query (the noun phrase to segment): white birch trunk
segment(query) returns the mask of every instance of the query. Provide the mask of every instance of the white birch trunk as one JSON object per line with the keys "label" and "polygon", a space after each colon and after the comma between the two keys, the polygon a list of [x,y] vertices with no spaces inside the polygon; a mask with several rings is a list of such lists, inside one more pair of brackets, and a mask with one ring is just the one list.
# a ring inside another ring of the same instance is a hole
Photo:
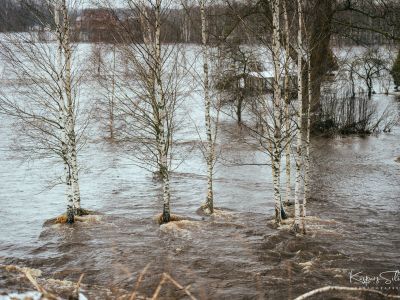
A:
{"label": "white birch trunk", "polygon": [[62,0],[63,24],[63,48],[65,68],[64,85],[65,93],[67,101],[67,115],[66,117],[67,121],[68,141],[68,145],[71,173],[71,183],[73,194],[74,209],[76,213],[80,214],[81,207],[80,202],[79,173],[77,159],[76,143],[75,124],[75,111],[74,102],[72,94],[71,60],[72,52],[70,42],[70,32],[68,14],[68,10],[66,4],[66,0]]}
{"label": "white birch trunk", "polygon": [[304,196],[302,206],[302,230],[305,235],[306,231],[306,219],[307,213],[306,209],[307,203],[307,199],[309,196],[309,183],[310,161],[310,141],[311,119],[311,114],[310,116],[311,110],[312,91],[311,80],[311,68],[310,49],[308,49],[308,66],[307,70],[308,88],[307,116],[306,132],[305,151],[305,164],[304,187]]}
{"label": "white birch trunk", "polygon": [[275,217],[275,221],[278,226],[281,222],[281,203],[280,182],[281,168],[280,170],[281,154],[281,98],[280,75],[281,68],[280,61],[280,52],[281,48],[280,39],[280,0],[273,0],[272,3],[273,25],[272,48],[273,61],[275,74],[274,75],[273,92],[274,90],[273,103],[274,134],[273,138],[272,161],[273,189],[274,188]]}
{"label": "white birch trunk", "polygon": [[295,215],[294,230],[298,233],[300,226],[300,209],[301,187],[301,181],[302,159],[302,132],[303,110],[302,106],[303,96],[303,79],[302,74],[303,68],[302,64],[303,60],[302,51],[303,47],[302,40],[302,5],[301,0],[297,0],[298,10],[298,21],[299,25],[298,32],[298,43],[297,48],[298,62],[297,66],[298,86],[298,97],[297,120],[297,126],[298,128],[296,134],[297,141],[296,150],[296,171],[295,194]]}
{"label": "white birch trunk", "polygon": [[160,169],[163,182],[163,207],[162,222],[166,223],[170,221],[170,179],[168,159],[168,147],[167,143],[168,139],[168,132],[166,116],[166,107],[165,98],[163,93],[162,80],[161,75],[162,77],[161,44],[160,36],[161,32],[161,0],[156,0],[155,13],[155,65],[155,97],[158,108],[159,126],[158,147],[160,158]]}
{"label": "white birch trunk", "polygon": [[60,137],[61,135],[61,150],[62,158],[64,166],[64,178],[66,185],[67,213],[67,223],[73,223],[75,213],[74,209],[73,192],[71,182],[71,174],[70,161],[68,155],[69,151],[68,146],[68,137],[66,115],[66,108],[64,99],[63,86],[63,60],[62,56],[63,52],[63,31],[61,27],[61,19],[62,3],[56,3],[54,10],[54,17],[56,28],[56,34],[58,43],[57,47],[56,58],[56,62],[58,93],[59,101],[58,105],[59,109]]}
{"label": "white birch trunk", "polygon": [[210,113],[211,107],[210,91],[209,82],[209,58],[208,35],[207,22],[206,18],[205,3],[206,0],[200,0],[201,20],[202,43],[203,65],[203,78],[204,92],[205,114],[205,121],[207,141],[206,159],[207,165],[207,197],[205,205],[204,204],[203,209],[207,214],[212,214],[214,209],[213,204],[213,175],[214,153],[214,145],[212,135],[212,130],[211,117]]}
{"label": "white birch trunk", "polygon": [[166,106],[162,83],[162,69],[161,46],[161,0],[157,0],[154,7],[155,19],[155,31],[153,36],[149,20],[149,16],[145,1],[139,1],[140,19],[144,44],[146,48],[146,55],[147,63],[152,66],[148,68],[148,83],[150,88],[148,96],[151,98],[152,106],[152,120],[156,133],[156,146],[158,155],[157,159],[158,165],[158,172],[162,179],[163,201],[163,210],[161,218],[161,223],[166,223],[170,221],[170,182],[168,158],[168,129],[167,124]]}
{"label": "white birch trunk", "polygon": [[285,200],[286,204],[289,204],[291,197],[291,147],[290,140],[291,138],[289,133],[290,131],[290,126],[289,103],[290,99],[289,78],[289,67],[290,57],[289,53],[290,49],[290,39],[289,24],[287,12],[287,8],[286,4],[287,0],[284,0],[283,3],[285,30],[284,29],[285,35],[285,79],[284,83],[285,89],[284,101],[285,105],[285,109],[284,114],[286,139],[285,152],[286,160],[285,158],[286,170],[286,189]]}

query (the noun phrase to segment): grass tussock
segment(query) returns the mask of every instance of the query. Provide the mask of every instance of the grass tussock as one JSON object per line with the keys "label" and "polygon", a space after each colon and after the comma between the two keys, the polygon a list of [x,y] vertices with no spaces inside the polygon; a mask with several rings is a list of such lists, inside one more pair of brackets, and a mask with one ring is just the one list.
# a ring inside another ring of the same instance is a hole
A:
{"label": "grass tussock", "polygon": [[66,215],[62,215],[57,217],[56,218],[54,223],[57,224],[66,224],[67,222],[67,217]]}
{"label": "grass tussock", "polygon": [[25,274],[29,272],[33,277],[39,277],[42,275],[42,271],[38,269],[29,268],[25,267],[21,267],[14,265],[0,265],[0,268],[4,269],[8,272],[16,273],[20,273]]}
{"label": "grass tussock", "polygon": [[[74,220],[76,221],[74,222],[93,223],[101,221],[102,215],[94,211],[87,210],[83,209],[80,209],[79,214],[75,215]],[[45,222],[45,225],[66,224],[67,222],[67,214],[63,214],[55,218],[49,220]]]}
{"label": "grass tussock", "polygon": [[203,217],[222,218],[227,219],[231,219],[234,215],[234,213],[230,211],[224,210],[220,208],[213,208],[213,212],[211,213],[209,209],[206,205],[203,205],[197,209],[196,213],[201,216]]}
{"label": "grass tussock", "polygon": [[81,208],[79,208],[78,210],[77,208],[76,214],[77,216],[81,216],[94,215],[99,214],[94,211],[89,210]]}
{"label": "grass tussock", "polygon": [[[176,222],[181,221],[187,219],[184,217],[179,215],[171,214],[170,217],[170,222]],[[154,217],[155,222],[160,225],[165,224],[163,223],[162,214],[159,214]]]}
{"label": "grass tussock", "polygon": [[[94,223],[100,221],[101,217],[102,216],[94,215],[86,215],[84,216],[75,216],[74,220],[76,221],[74,222],[90,223]],[[61,215],[55,219],[55,224],[64,224],[67,222],[67,218],[66,215]]]}

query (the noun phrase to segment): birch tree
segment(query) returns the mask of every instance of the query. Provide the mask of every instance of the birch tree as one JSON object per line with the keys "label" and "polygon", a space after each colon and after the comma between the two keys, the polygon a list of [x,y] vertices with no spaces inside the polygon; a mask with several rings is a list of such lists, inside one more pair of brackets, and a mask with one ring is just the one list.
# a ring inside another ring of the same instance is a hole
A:
{"label": "birch tree", "polygon": [[[311,58],[312,52],[312,40],[304,24],[303,1],[297,0],[298,28],[297,46],[298,58],[297,66],[298,84],[298,101],[299,105],[297,109],[297,127],[296,138],[297,142],[296,149],[296,175],[295,198],[295,213],[294,232],[300,232],[300,220],[301,222],[301,230],[304,235],[306,231],[307,199],[309,197],[310,157],[310,136],[311,128],[313,92],[312,69],[312,62]],[[301,195],[301,187],[303,187],[303,195]],[[306,104],[306,108],[303,110],[303,104]],[[302,182],[302,175],[304,172],[304,179]],[[300,206],[300,197],[302,201]]]}
{"label": "birch tree", "polygon": [[312,83],[311,78],[312,68],[311,64],[310,55],[311,52],[308,46],[307,55],[307,83],[308,91],[307,95],[308,99],[307,104],[307,111],[306,118],[307,116],[306,125],[306,129],[305,136],[306,134],[305,142],[304,165],[305,163],[304,170],[304,194],[302,204],[301,218],[302,220],[302,231],[304,235],[306,232],[306,227],[307,205],[307,200],[310,195],[310,189],[309,185],[310,177],[310,148],[311,116],[312,91]]}
{"label": "birch tree", "polygon": [[[271,85],[270,78],[264,77],[261,71],[257,77],[257,84],[261,82],[263,86],[259,94],[254,96],[251,107],[251,112],[253,115],[255,123],[249,126],[245,126],[258,143],[258,149],[269,155],[273,181],[274,215],[275,222],[279,227],[282,219],[287,218],[287,216],[283,206],[281,186],[282,158],[284,151],[286,155],[286,163],[290,164],[290,143],[292,142],[294,129],[291,113],[291,108],[289,86],[289,55],[293,55],[292,51],[293,45],[290,45],[289,34],[289,26],[287,14],[286,4],[279,0],[273,0],[266,3],[262,3],[268,5],[265,21],[272,30],[271,40],[259,32],[259,27],[255,30],[252,21],[236,12],[236,16],[240,22],[246,29],[251,31],[256,38],[262,43],[261,51],[266,50],[272,54],[272,67],[273,71],[272,84],[272,100],[269,93],[265,94],[265,84],[268,88]],[[287,203],[290,195],[290,175],[288,175],[286,185],[286,201]],[[285,24],[281,29],[281,9],[282,3]],[[282,50],[285,50],[285,58],[282,64]],[[287,167],[287,174],[290,174],[290,165]],[[269,62],[266,62],[263,66],[268,68]],[[283,42],[281,35],[287,36]],[[282,96],[282,89],[285,91]],[[285,49],[281,48],[285,44]],[[284,79],[282,74],[285,74]]]}
{"label": "birch tree", "polygon": [[163,88],[162,73],[161,42],[161,0],[156,0],[155,9],[155,37],[154,41],[155,51],[154,61],[155,60],[154,72],[155,82],[154,95],[157,114],[154,115],[158,122],[157,150],[160,156],[159,165],[160,172],[163,182],[163,207],[162,222],[165,223],[170,221],[170,170],[168,162],[168,143],[170,142],[169,135],[170,134],[167,121],[166,100]]}
{"label": "birch tree", "polygon": [[208,29],[206,11],[206,0],[200,0],[201,25],[202,41],[203,70],[204,103],[205,107],[205,114],[206,144],[206,151],[205,155],[207,166],[207,195],[205,204],[202,207],[203,211],[208,214],[212,214],[214,210],[213,185],[213,170],[215,159],[215,136],[213,139],[213,133],[211,117],[211,100],[210,93],[209,70],[209,63],[210,57],[209,53],[208,36]]}
{"label": "birch tree", "polygon": [[62,70],[65,76],[63,87],[64,89],[66,101],[66,130],[68,134],[68,152],[70,156],[71,178],[71,182],[73,193],[73,198],[75,213],[80,215],[84,212],[81,210],[80,199],[79,172],[77,158],[77,149],[75,127],[75,112],[76,108],[75,104],[75,100],[73,96],[72,68],[72,50],[70,38],[70,28],[68,10],[66,0],[61,0],[61,10],[63,18],[63,22],[61,31],[62,35],[60,36],[59,41],[62,46],[62,50],[64,61],[64,65]]}
{"label": "birch tree", "polygon": [[[79,113],[77,109],[78,101],[76,94],[80,81],[78,74],[72,70],[72,59],[73,51],[70,41],[70,31],[68,9],[65,0],[58,0],[47,4],[54,17],[54,35],[55,43],[37,43],[34,35],[13,33],[7,34],[1,44],[1,55],[13,71],[13,76],[10,89],[3,92],[0,99],[0,111],[12,117],[16,122],[19,134],[20,151],[33,157],[56,157],[62,161],[64,166],[64,175],[59,179],[66,184],[66,196],[67,208],[66,219],[67,223],[73,223],[75,215],[85,214],[80,204],[79,169],[77,158],[77,146],[87,122],[85,115]],[[77,125],[78,117],[81,122],[78,129]]]}
{"label": "birch tree", "polygon": [[310,153],[311,139],[310,141],[311,133],[311,126],[312,112],[311,108],[312,104],[312,93],[313,89],[311,56],[312,50],[312,46],[310,37],[306,29],[304,27],[304,34],[307,42],[306,49],[306,60],[307,64],[306,68],[307,76],[307,101],[306,116],[305,129],[304,170],[304,192],[302,204],[301,215],[302,224],[301,225],[302,234],[306,234],[306,227],[307,205],[307,200],[310,195]]}
{"label": "birch tree", "polygon": [[[290,124],[291,120],[290,111],[290,95],[291,93],[289,85],[290,75],[289,77],[290,54],[290,35],[289,22],[287,10],[287,0],[284,0],[283,3],[284,27],[285,47],[284,81],[284,93],[285,113],[284,117],[285,121],[285,128],[286,132],[290,132]],[[287,205],[290,202],[291,196],[291,137],[287,136],[285,149],[286,183],[286,188],[285,201]]]}
{"label": "birch tree", "polygon": [[[272,43],[264,38],[260,38],[263,44],[263,49],[271,53],[273,74],[272,83],[272,94],[265,94],[265,90],[260,91],[253,99],[251,107],[251,113],[253,114],[255,123],[250,126],[245,126],[258,144],[258,148],[269,156],[273,183],[274,215],[275,224],[280,225],[282,219],[288,218],[283,207],[281,185],[282,157],[292,139],[294,128],[292,122],[285,121],[288,113],[290,117],[290,109],[286,106],[285,101],[290,95],[285,91],[282,98],[282,91],[289,78],[284,79],[281,75],[285,73],[286,66],[286,62],[282,63],[282,52],[280,14],[282,1],[276,0],[270,1],[270,10],[272,14]],[[269,84],[269,78],[264,78],[261,72],[258,77],[263,80],[263,84]],[[264,64],[267,68],[269,63]],[[288,73],[285,77],[289,76]]]}
{"label": "birch tree", "polygon": [[122,80],[115,80],[116,98],[121,130],[118,134],[132,157],[134,163],[139,166],[154,173],[156,178],[161,180],[163,208],[161,223],[168,223],[171,218],[170,202],[171,198],[170,185],[171,174],[176,153],[173,149],[175,138],[176,120],[178,104],[182,96],[179,90],[185,77],[185,73],[179,63],[180,50],[174,45],[163,44],[161,34],[163,17],[170,3],[159,0],[134,1],[126,0],[126,4],[129,8],[130,15],[127,21],[132,20],[139,22],[141,34],[139,41],[135,29],[128,22],[121,22],[120,27],[124,40],[119,49],[128,70],[126,78]]}
{"label": "birch tree", "polygon": [[302,169],[303,149],[302,145],[303,135],[303,91],[303,26],[303,19],[302,2],[301,0],[297,0],[298,27],[297,38],[297,55],[298,59],[297,64],[297,70],[298,84],[297,88],[298,94],[297,121],[296,144],[296,171],[295,194],[295,210],[294,231],[298,232],[300,228],[300,201],[301,195],[302,173]]}
{"label": "birch tree", "polygon": [[274,125],[272,149],[272,169],[274,193],[275,213],[275,221],[278,226],[281,222],[281,193],[280,189],[281,181],[280,182],[281,174],[282,136],[281,129],[282,110],[281,85],[280,87],[281,77],[281,68],[280,55],[281,51],[280,34],[280,0],[272,0],[272,13],[273,17],[272,28],[272,55],[274,71],[273,88],[273,111]]}
{"label": "birch tree", "polygon": [[[105,70],[103,76],[94,76],[94,78],[99,85],[101,89],[99,103],[97,108],[99,121],[102,126],[102,130],[106,131],[105,137],[108,141],[112,142],[116,141],[118,120],[116,120],[117,114],[116,92],[118,73],[118,68],[122,66],[117,57],[117,47],[115,43],[105,48],[106,55],[104,61],[100,60],[101,62],[100,68]],[[99,60],[96,57],[92,63],[96,64]]]}

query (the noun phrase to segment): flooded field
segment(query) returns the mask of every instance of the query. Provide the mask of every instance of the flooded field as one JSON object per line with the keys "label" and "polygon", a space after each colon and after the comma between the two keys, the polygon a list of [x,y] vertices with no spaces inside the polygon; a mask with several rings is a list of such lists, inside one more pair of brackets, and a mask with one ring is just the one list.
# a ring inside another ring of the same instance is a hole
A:
{"label": "flooded field", "polygon": [[[210,218],[197,213],[206,196],[206,173],[203,155],[197,146],[200,142],[198,132],[204,130],[203,101],[198,95],[183,103],[180,113],[187,117],[179,136],[178,152],[185,158],[172,174],[171,211],[184,219],[159,226],[155,219],[162,210],[160,183],[147,171],[138,167],[131,153],[119,144],[106,142],[95,121],[89,128],[87,145],[79,155],[82,206],[99,213],[83,222],[76,222],[73,226],[51,225],[47,221],[65,212],[64,187],[57,184],[62,165],[49,158],[32,161],[14,149],[14,124],[10,118],[0,115],[0,294],[18,291],[30,291],[34,288],[16,267],[4,267],[8,265],[42,270],[40,283],[62,296],[83,276],[81,290],[90,299],[130,299],[134,290],[142,298],[152,296],[166,273],[198,299],[292,299],[315,288],[331,285],[354,287],[368,287],[385,293],[400,294],[400,253],[400,126],[394,127],[392,132],[371,135],[328,138],[316,137],[312,139],[311,159],[311,198],[308,203],[307,235],[296,236],[288,230],[288,224],[278,231],[273,225],[274,206],[272,180],[268,157],[246,142],[249,136],[245,129],[240,130],[230,116],[222,115],[218,145],[221,154],[217,163],[214,185],[215,214]],[[189,295],[170,281],[161,286],[160,299],[186,299]],[[390,103],[394,113],[400,114],[400,103],[396,96],[376,94],[372,99],[383,109]],[[338,299],[366,299],[359,295],[336,295]],[[378,282],[369,279],[376,276],[380,278]],[[324,295],[311,299],[328,299]],[[83,92],[92,92],[93,87]]]}
{"label": "flooded field", "polygon": [[[220,145],[226,145],[221,162],[217,167],[215,186],[215,203],[218,208],[214,217],[203,217],[196,213],[205,196],[204,162],[200,153],[194,150],[173,175],[172,209],[174,214],[184,216],[187,220],[160,226],[153,220],[162,208],[158,182],[147,172],[135,166],[129,158],[117,145],[107,144],[95,135],[80,158],[86,168],[81,171],[81,190],[83,206],[97,211],[102,215],[85,222],[78,222],[72,226],[44,225],[45,221],[64,212],[63,188],[58,186],[49,191],[45,189],[45,182],[58,170],[52,161],[44,160],[22,165],[8,149],[11,142],[10,124],[2,115],[0,174],[0,264],[41,269],[43,277],[76,282],[84,272],[83,291],[91,299],[115,298],[131,293],[142,270],[148,266],[138,289],[138,294],[152,296],[165,271],[184,287],[190,285],[191,294],[201,299],[291,299],[310,290],[327,285],[362,286],[355,278],[350,283],[349,272],[377,277],[382,272],[399,270],[400,223],[400,165],[396,160],[400,155],[400,128],[396,127],[393,132],[365,137],[315,138],[312,142],[312,198],[309,205],[308,235],[296,237],[286,230],[277,230],[272,227],[273,204],[271,175],[267,166],[235,165],[227,162],[238,159],[265,162],[269,159],[240,141],[241,135],[233,121],[224,121],[221,132]],[[185,293],[167,283],[161,290],[162,299],[185,298]],[[393,281],[389,284],[368,283],[368,287],[379,289],[386,288],[391,294],[400,294],[400,281]],[[15,291],[22,283],[8,281],[4,273],[0,278],[0,289],[6,292]],[[392,97],[374,96],[391,101],[397,101]]]}

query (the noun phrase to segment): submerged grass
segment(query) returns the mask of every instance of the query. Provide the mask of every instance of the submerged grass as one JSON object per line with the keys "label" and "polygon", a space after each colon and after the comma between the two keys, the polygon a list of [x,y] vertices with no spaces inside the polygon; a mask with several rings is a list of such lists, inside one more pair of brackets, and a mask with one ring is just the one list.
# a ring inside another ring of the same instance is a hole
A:
{"label": "submerged grass", "polygon": [[[101,220],[102,216],[103,215],[98,212],[84,209],[80,209],[77,214],[74,218],[75,222],[79,222],[92,223],[97,222]],[[46,226],[58,224],[66,224],[67,222],[67,217],[66,213],[63,214],[49,220],[45,221],[44,225]]]}
{"label": "submerged grass", "polygon": [[[170,217],[170,222],[174,222],[181,221],[186,219],[188,219],[184,217],[179,215],[171,214]],[[163,221],[163,215],[161,214],[159,214],[154,217],[155,222],[160,225],[165,224]],[[166,224],[168,224],[167,222]]]}

